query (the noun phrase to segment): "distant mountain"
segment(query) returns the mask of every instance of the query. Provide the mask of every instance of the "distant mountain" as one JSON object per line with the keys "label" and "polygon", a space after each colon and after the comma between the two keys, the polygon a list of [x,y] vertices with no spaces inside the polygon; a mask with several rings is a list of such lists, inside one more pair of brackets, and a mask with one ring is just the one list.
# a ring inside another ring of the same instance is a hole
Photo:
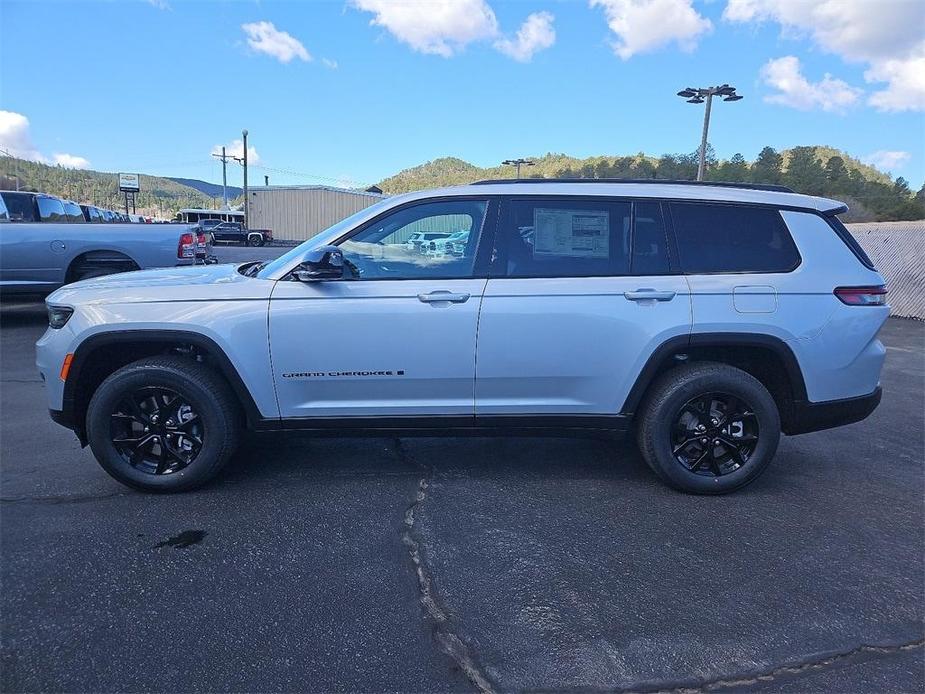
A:
{"label": "distant mountain", "polygon": [[[216,184],[196,179],[192,179],[177,177],[166,177],[170,180],[180,184],[194,189],[211,198],[222,198],[222,188],[221,184]],[[227,194],[229,201],[233,200],[243,194],[243,188],[228,185],[227,188]]]}
{"label": "distant mountain", "polygon": [[[916,195],[902,177],[894,180],[888,175],[839,150],[827,146],[813,145],[793,148],[779,152],[766,146],[752,163],[738,153],[728,160],[718,160],[708,145],[706,179],[712,181],[786,185],[798,192],[845,200],[852,210],[845,218],[849,221],[885,221],[925,218],[925,185]],[[554,153],[532,158],[533,165],[521,167],[521,178],[608,178],[633,179],[695,180],[698,166],[698,151],[688,154],[670,154],[654,157],[642,153],[620,156],[594,156],[582,159]],[[444,157],[401,171],[377,184],[387,194],[470,183],[481,179],[512,179],[515,175],[513,166],[479,167],[456,157]]]}

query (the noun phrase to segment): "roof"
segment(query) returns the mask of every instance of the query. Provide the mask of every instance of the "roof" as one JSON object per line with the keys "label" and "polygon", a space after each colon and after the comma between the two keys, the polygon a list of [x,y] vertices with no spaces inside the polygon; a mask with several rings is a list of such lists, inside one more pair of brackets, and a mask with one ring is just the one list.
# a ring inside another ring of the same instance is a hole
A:
{"label": "roof", "polygon": [[183,208],[177,211],[183,213],[191,213],[208,214],[225,215],[229,214],[234,215],[239,215],[243,216],[244,212],[236,209],[213,209],[191,208]]}
{"label": "roof", "polygon": [[263,191],[276,191],[289,190],[306,191],[319,190],[338,193],[356,195],[378,199],[389,197],[383,194],[360,189],[346,188],[324,185],[272,185],[270,186],[254,186],[249,188],[249,193],[257,193]]}
{"label": "roof", "polygon": [[807,209],[820,212],[834,212],[845,208],[844,203],[830,199],[777,190],[756,189],[752,187],[713,185],[709,182],[661,182],[656,179],[650,182],[602,181],[587,179],[580,181],[527,180],[487,181],[474,184],[419,191],[396,196],[402,200],[411,200],[441,196],[486,195],[537,195],[602,196],[701,201],[750,203]]}

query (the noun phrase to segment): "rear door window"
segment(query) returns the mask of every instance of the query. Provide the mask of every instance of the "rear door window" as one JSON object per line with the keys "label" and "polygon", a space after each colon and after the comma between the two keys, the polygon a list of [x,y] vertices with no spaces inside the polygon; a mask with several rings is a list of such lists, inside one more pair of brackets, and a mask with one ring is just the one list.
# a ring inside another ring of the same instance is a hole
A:
{"label": "rear door window", "polygon": [[739,273],[751,272],[764,273],[790,272],[798,266],[801,259],[787,228],[778,210],[770,208],[723,204],[699,203],[670,203],[671,219],[677,241],[681,269],[688,274]]}
{"label": "rear door window", "polygon": [[28,222],[37,222],[34,205],[34,196],[28,193],[6,192],[2,194],[4,201],[11,221]]}
{"label": "rear door window", "polygon": [[628,201],[592,200],[562,197],[537,199],[510,199],[496,242],[492,270],[494,276],[519,277],[579,277],[629,275],[631,251],[630,234],[632,204]]}
{"label": "rear door window", "polygon": [[667,227],[665,223],[662,204],[655,202],[637,201],[635,204],[632,267],[631,271],[633,275],[655,275],[668,274],[670,270]]}

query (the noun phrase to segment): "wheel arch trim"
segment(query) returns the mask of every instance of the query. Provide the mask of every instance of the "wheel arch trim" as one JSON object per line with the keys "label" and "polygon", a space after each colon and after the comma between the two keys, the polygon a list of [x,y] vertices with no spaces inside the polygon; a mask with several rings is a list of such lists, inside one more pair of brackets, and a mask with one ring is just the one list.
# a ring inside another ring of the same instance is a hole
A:
{"label": "wheel arch trim", "polygon": [[252,426],[262,418],[257,405],[235,366],[222,347],[212,338],[195,331],[154,329],[132,329],[98,333],[88,337],[79,344],[75,350],[68,378],[64,385],[63,402],[63,415],[77,427],[83,428],[80,422],[76,422],[77,387],[83,371],[91,356],[98,349],[116,344],[134,342],[172,344],[178,343],[189,344],[206,351],[214,358],[221,374],[227,379],[243,409],[249,426]]}
{"label": "wheel arch trim", "polygon": [[770,350],[781,359],[791,386],[794,402],[803,402],[807,400],[806,386],[798,360],[790,347],[784,340],[771,335],[758,333],[716,332],[705,332],[673,337],[663,342],[652,352],[636,379],[624,403],[621,414],[630,416],[636,412],[646,392],[659,373],[663,364],[674,356],[696,347],[754,347]]}

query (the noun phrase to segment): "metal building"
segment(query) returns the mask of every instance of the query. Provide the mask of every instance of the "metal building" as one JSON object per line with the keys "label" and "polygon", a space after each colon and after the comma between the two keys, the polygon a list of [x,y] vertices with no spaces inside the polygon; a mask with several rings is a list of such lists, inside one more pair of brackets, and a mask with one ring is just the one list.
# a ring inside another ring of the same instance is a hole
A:
{"label": "metal building", "polygon": [[248,228],[253,229],[271,229],[275,240],[287,240],[304,241],[346,217],[365,208],[386,197],[382,194],[328,186],[315,185],[311,186],[272,186],[249,188]]}

